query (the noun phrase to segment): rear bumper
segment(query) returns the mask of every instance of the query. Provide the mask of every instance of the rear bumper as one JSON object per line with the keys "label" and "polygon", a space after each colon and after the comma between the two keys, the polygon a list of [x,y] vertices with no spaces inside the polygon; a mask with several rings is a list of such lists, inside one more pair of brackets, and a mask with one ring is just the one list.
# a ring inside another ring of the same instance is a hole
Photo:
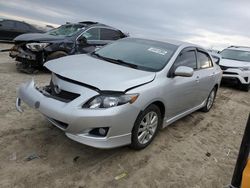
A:
{"label": "rear bumper", "polygon": [[242,71],[238,69],[230,69],[232,68],[228,69],[224,71],[223,72],[223,79],[236,79],[242,84],[249,84],[250,82],[250,71]]}
{"label": "rear bumper", "polygon": [[[78,142],[91,146],[99,148],[112,148],[120,146],[127,145],[131,143],[131,132],[135,121],[140,110],[130,104],[127,104],[107,109],[85,109],[81,108],[82,104],[88,99],[85,99],[81,96],[70,102],[66,103],[46,96],[36,89],[35,84],[33,80],[29,82],[24,84],[20,87],[18,91],[18,95],[16,105],[17,111],[22,111],[21,105],[21,101],[27,104],[31,107],[34,108],[44,115],[53,124],[65,132],[68,137]],[[109,129],[107,135],[104,137],[89,134],[90,130],[100,127],[108,127]],[[95,96],[96,94],[94,90],[91,95]],[[88,96],[88,98],[92,96]]]}

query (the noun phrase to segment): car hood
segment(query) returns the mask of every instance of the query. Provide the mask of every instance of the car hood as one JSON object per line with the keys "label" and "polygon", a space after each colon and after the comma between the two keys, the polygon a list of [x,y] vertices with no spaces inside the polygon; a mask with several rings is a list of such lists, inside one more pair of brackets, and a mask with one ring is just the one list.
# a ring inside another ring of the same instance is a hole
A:
{"label": "car hood", "polygon": [[129,89],[143,84],[148,83],[154,80],[156,73],[139,70],[128,67],[115,64],[99,59],[90,56],[85,54],[78,55],[68,56],[50,61],[45,64],[45,67],[57,74],[66,78],[86,84],[97,88],[100,90],[121,91],[125,91]]}
{"label": "car hood", "polygon": [[66,38],[63,36],[56,36],[50,35],[46,33],[27,33],[29,34],[24,34],[17,36],[14,40],[15,42],[19,42],[23,41],[27,42],[32,41],[40,42],[47,41],[51,41],[62,40]]}
{"label": "car hood", "polygon": [[225,59],[221,59],[219,65],[230,67],[244,67],[248,66],[248,67],[250,66],[250,62],[239,61],[235,60]]}

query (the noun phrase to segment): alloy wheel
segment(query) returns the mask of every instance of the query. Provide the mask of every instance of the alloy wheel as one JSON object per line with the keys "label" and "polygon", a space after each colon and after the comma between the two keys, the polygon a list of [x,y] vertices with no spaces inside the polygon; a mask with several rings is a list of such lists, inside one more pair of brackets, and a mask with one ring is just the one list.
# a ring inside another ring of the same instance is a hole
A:
{"label": "alloy wheel", "polygon": [[140,123],[138,133],[137,135],[138,141],[141,144],[146,144],[151,140],[155,133],[157,128],[158,122],[158,116],[156,112],[152,111],[150,111],[143,117]]}
{"label": "alloy wheel", "polygon": [[208,100],[207,103],[207,109],[210,109],[212,106],[214,101],[215,95],[215,90],[212,90],[212,91],[209,96],[207,100]]}

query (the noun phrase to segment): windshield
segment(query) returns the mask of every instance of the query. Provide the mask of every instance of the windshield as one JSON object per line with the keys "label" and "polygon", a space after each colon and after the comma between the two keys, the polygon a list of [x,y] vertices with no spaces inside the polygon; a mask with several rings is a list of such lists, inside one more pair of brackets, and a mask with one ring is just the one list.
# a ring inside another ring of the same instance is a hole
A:
{"label": "windshield", "polygon": [[164,67],[168,62],[177,48],[177,46],[172,44],[142,39],[127,38],[112,43],[102,48],[94,53],[96,55],[103,58],[108,61],[111,60],[115,60],[117,64],[120,64],[125,66],[129,66],[133,68],[149,71],[154,71],[152,72],[158,71],[164,68]]}
{"label": "windshield", "polygon": [[234,50],[230,49],[226,49],[224,50],[220,53],[223,59],[229,59],[241,61],[250,62],[250,51]]}
{"label": "windshield", "polygon": [[81,29],[83,28],[83,25],[75,24],[65,24],[67,25],[63,25],[59,27],[48,32],[47,33],[47,34],[55,36],[72,36],[76,33]]}

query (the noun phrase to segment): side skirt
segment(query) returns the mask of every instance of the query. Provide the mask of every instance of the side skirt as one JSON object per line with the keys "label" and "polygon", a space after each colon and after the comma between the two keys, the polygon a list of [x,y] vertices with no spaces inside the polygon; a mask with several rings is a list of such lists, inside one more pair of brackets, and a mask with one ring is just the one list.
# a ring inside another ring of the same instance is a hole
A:
{"label": "side skirt", "polygon": [[206,102],[206,100],[204,101],[199,105],[182,113],[169,119],[165,119],[164,121],[163,128],[167,127],[167,126],[176,121],[192,113],[193,112],[194,112],[200,109],[205,106]]}

